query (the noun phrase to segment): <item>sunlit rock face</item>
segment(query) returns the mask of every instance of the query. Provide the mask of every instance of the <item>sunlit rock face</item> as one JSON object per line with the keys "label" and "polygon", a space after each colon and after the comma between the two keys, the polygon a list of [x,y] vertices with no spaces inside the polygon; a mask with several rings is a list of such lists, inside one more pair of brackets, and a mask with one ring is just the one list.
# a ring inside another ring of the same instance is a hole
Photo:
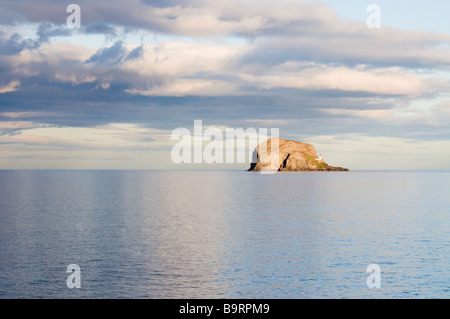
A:
{"label": "sunlit rock face", "polygon": [[306,143],[282,139],[284,138],[271,138],[257,146],[256,150],[257,156],[257,163],[252,163],[248,171],[259,171],[263,170],[272,171],[348,171],[348,169],[340,167],[334,167],[329,165],[323,160],[321,156],[317,156],[317,152],[313,145]]}

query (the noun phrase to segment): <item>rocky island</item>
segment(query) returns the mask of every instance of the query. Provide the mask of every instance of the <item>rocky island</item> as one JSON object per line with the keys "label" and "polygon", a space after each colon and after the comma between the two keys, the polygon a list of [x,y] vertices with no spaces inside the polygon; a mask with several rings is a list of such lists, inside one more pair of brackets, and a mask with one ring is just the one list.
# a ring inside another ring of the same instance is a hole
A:
{"label": "rocky island", "polygon": [[[294,141],[281,138],[276,138],[278,140],[279,156],[276,156],[276,153],[272,154],[271,150],[271,146],[277,144],[273,137],[257,146],[255,150],[256,154],[257,162],[251,164],[250,168],[247,171],[275,170],[280,171],[348,171],[348,168],[330,166],[323,160],[321,156],[317,156],[317,152],[313,145],[301,142]],[[267,151],[262,152],[260,151],[267,147]],[[261,156],[263,156],[263,160],[261,160]]]}

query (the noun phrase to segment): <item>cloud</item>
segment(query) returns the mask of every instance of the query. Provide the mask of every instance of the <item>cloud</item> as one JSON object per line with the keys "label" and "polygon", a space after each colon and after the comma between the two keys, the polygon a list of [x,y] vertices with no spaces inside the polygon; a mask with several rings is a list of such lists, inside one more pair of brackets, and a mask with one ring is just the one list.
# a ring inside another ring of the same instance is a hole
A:
{"label": "cloud", "polygon": [[35,47],[34,41],[30,39],[24,39],[19,33],[14,33],[9,35],[5,32],[0,30],[0,55],[4,55],[9,56],[15,55],[26,49]]}
{"label": "cloud", "polygon": [[15,119],[22,118],[36,118],[48,116],[56,116],[57,114],[58,113],[40,112],[0,112],[0,117]]}
{"label": "cloud", "polygon": [[29,143],[29,148],[42,142],[45,147],[89,149],[101,148],[114,142],[125,146],[127,139],[137,148],[149,141],[154,148],[158,137],[153,130],[169,131],[175,127],[192,125],[193,119],[203,119],[206,125],[279,127],[282,134],[289,137],[318,135],[325,136],[363,135],[377,137],[383,135],[415,139],[448,139],[449,133],[444,125],[449,117],[446,99],[450,88],[450,35],[446,33],[401,30],[384,26],[380,29],[368,29],[364,23],[340,18],[334,10],[317,1],[268,1],[245,0],[240,2],[191,0],[171,1],[78,1],[82,11],[82,28],[70,31],[65,25],[67,4],[58,1],[4,0],[0,6],[0,18],[8,12],[9,18],[2,20],[0,29],[0,119],[3,126],[3,141],[10,143]]}
{"label": "cloud", "polygon": [[256,125],[266,127],[272,127],[277,128],[275,127],[285,126],[288,122],[288,120],[278,119],[248,119],[244,121],[251,125]]}
{"label": "cloud", "polygon": [[0,28],[0,55],[5,55],[9,56],[16,55],[20,53],[25,50],[32,50],[40,47],[44,43],[49,42],[52,37],[64,36],[68,36],[73,33],[66,27],[56,26],[48,22],[44,22],[38,25],[36,32],[36,39],[28,38],[24,39],[19,33],[15,32],[13,33],[5,31],[8,28]]}
{"label": "cloud", "polygon": [[12,130],[17,130],[28,129],[36,127],[37,125],[32,122],[22,121],[0,121],[0,132],[4,133],[4,132]]}
{"label": "cloud", "polygon": [[84,27],[82,31],[88,34],[101,34],[114,37],[115,36],[117,36],[117,32],[115,28],[109,24],[99,22],[101,23],[95,23],[89,24]]}
{"label": "cloud", "polygon": [[118,64],[122,62],[126,55],[127,51],[122,45],[122,41],[118,41],[110,47],[100,49],[92,56],[85,63],[93,63],[104,66],[113,66]]}
{"label": "cloud", "polygon": [[[90,33],[95,26],[115,25],[181,35],[187,36],[202,37],[221,36],[231,34],[236,34],[246,36],[254,36],[268,30],[277,29],[285,30],[288,25],[300,21],[314,21],[320,19],[328,19],[336,14],[323,4],[306,1],[278,1],[275,9],[272,1],[241,0],[238,7],[235,3],[227,1],[216,1],[212,3],[208,1],[172,1],[162,2],[130,0],[125,3],[120,0],[111,0],[107,2],[96,2],[80,0],[76,3],[81,7],[83,24]],[[18,2],[10,0],[5,0],[3,5],[29,21],[34,22],[37,15],[41,20],[56,24],[64,23],[66,16],[64,4],[50,1],[42,1],[38,3],[28,0]]]}
{"label": "cloud", "polygon": [[386,69],[353,69],[346,67],[338,67],[321,66],[317,67],[307,68],[295,73],[290,72],[288,73],[265,75],[243,75],[242,78],[250,83],[254,83],[259,87],[266,89],[281,88],[290,88],[314,90],[334,90],[354,92],[364,92],[382,95],[419,95],[425,92],[426,86],[422,78],[416,75],[406,72],[397,71]]}
{"label": "cloud", "polygon": [[142,58],[144,53],[144,46],[141,44],[140,46],[135,48],[125,57],[124,61],[130,61]]}
{"label": "cloud", "polygon": [[383,120],[388,119],[394,117],[395,113],[394,110],[390,109],[384,110],[386,109],[380,110],[359,110],[339,109],[330,108],[328,109],[321,109],[320,111],[327,114],[336,115],[343,115],[355,117],[359,117],[373,119]]}
{"label": "cloud", "polygon": [[434,111],[439,115],[444,116],[448,118],[450,118],[450,101],[445,101],[447,102],[441,103],[435,106]]}
{"label": "cloud", "polygon": [[38,144],[49,145],[63,149],[70,147],[94,149],[116,149],[120,150],[127,149],[148,149],[169,148],[171,144],[170,139],[171,131],[152,128],[146,128],[136,124],[120,123],[113,123],[108,125],[86,128],[79,127],[49,126],[31,122],[15,121],[10,122],[0,122],[0,144],[18,143],[36,145]]}
{"label": "cloud", "polygon": [[128,93],[149,96],[172,96],[176,97],[189,96],[219,96],[233,94],[236,88],[233,83],[217,80],[186,79],[176,79],[162,85],[154,86],[148,90],[139,90],[131,89],[124,91]]}
{"label": "cloud", "polygon": [[38,28],[36,33],[38,37],[38,40],[36,46],[38,46],[42,43],[44,42],[48,42],[52,37],[63,36],[67,36],[71,35],[71,30],[69,29],[65,26],[55,26],[49,22],[45,22],[40,24]]}
{"label": "cloud", "polygon": [[118,65],[124,62],[132,61],[143,57],[144,49],[143,44],[129,51],[123,46],[123,42],[119,40],[109,47],[99,49],[95,54],[85,61],[85,63],[93,63],[101,66],[105,66],[109,67]]}
{"label": "cloud", "polygon": [[11,81],[11,82],[4,86],[0,87],[0,94],[4,93],[13,92],[19,90],[20,84],[20,82],[18,81]]}
{"label": "cloud", "polygon": [[[314,145],[319,153],[323,155],[325,161],[332,165],[335,163],[343,163],[352,170],[371,170],[402,170],[425,169],[448,169],[447,161],[450,156],[450,140],[425,141],[412,138],[389,136],[367,136],[360,134],[341,134],[343,135],[325,136],[304,136],[305,140]],[[439,154],[439,156],[429,155],[431,154]]]}

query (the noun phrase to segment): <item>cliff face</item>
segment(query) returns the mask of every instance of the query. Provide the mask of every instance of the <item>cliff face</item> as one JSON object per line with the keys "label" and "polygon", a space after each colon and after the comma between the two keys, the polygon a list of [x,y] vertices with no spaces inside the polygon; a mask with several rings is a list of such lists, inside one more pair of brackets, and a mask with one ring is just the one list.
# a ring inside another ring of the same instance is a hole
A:
{"label": "cliff face", "polygon": [[[315,148],[310,144],[277,138],[279,145],[279,154],[278,159],[276,155],[271,153],[272,146],[276,143],[275,138],[271,138],[267,142],[264,142],[257,146],[256,150],[257,154],[257,163],[252,163],[248,171],[261,171],[261,169],[267,170],[288,171],[348,171],[348,169],[340,167],[334,167],[327,164],[322,159],[318,157]],[[263,151],[266,146],[267,151]]]}

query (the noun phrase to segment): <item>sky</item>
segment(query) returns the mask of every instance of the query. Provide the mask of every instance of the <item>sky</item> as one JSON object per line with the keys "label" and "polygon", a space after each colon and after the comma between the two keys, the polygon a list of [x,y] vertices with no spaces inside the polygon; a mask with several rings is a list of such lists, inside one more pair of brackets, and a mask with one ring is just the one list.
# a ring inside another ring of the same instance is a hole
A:
{"label": "sky", "polygon": [[[177,141],[170,139],[174,130],[182,127],[193,133],[195,120],[201,120],[204,128],[256,128],[278,128],[280,137],[311,143],[330,165],[347,167],[353,170],[450,169],[450,23],[447,16],[450,11],[450,4],[442,1],[366,0],[276,0],[209,1],[203,0],[162,1],[142,0],[79,1],[43,0],[0,0],[0,169],[246,169],[248,164],[175,164],[171,157],[171,151]],[[72,28],[66,22],[73,12],[66,9],[72,2],[80,7],[80,28]],[[367,21],[373,12],[366,9],[375,3],[380,10],[379,28],[369,28]]]}

